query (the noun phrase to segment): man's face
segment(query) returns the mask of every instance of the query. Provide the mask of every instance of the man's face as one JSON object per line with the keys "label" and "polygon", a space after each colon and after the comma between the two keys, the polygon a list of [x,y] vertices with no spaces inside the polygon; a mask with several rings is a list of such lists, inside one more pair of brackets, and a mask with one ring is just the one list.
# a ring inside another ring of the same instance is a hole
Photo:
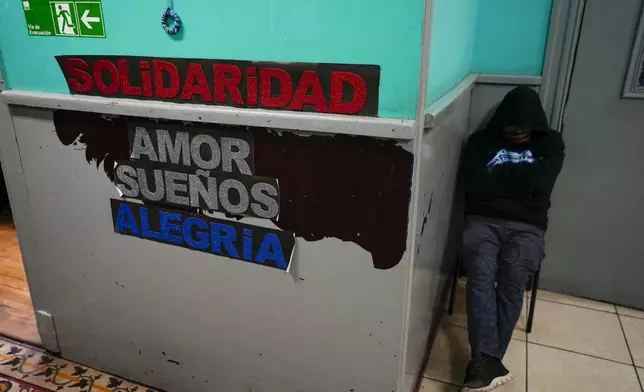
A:
{"label": "man's face", "polygon": [[513,143],[518,144],[524,143],[529,141],[531,130],[517,126],[507,126],[503,128],[503,133],[506,139]]}

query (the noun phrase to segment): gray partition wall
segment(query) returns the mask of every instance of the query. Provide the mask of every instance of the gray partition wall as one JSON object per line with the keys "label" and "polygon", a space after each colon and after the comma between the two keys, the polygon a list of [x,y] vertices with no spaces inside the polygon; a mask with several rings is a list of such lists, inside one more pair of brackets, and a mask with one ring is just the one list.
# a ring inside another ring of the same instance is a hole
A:
{"label": "gray partition wall", "polygon": [[[410,141],[332,136],[299,136],[288,131],[268,142],[255,133],[256,170],[267,166],[260,155],[272,153],[273,142],[298,149],[326,148],[325,156],[291,157],[293,177],[285,171],[280,184],[284,196],[290,187],[299,186],[298,200],[281,200],[283,219],[294,219],[298,237],[290,273],[254,264],[114,233],[109,201],[120,196],[106,172],[110,154],[116,154],[123,140],[121,119],[90,113],[11,106],[11,116],[20,162],[4,161],[6,172],[20,171],[22,178],[11,181],[12,204],[29,211],[15,215],[22,245],[30,248],[24,259],[36,309],[51,315],[60,352],[66,358],[171,391],[302,391],[363,390],[388,392],[397,389],[400,362],[407,348],[402,345],[408,285],[409,252],[406,248],[412,154],[407,151]],[[389,214],[372,219],[358,208],[325,202],[315,205],[320,211],[307,209],[302,198],[319,196],[326,187],[305,187],[310,176],[331,189],[330,177],[319,171],[328,168],[340,187],[335,194],[355,193],[358,200],[366,201],[374,189],[383,185],[366,171],[361,177],[347,165],[344,177],[331,160],[342,157],[348,165],[370,165],[377,174],[380,158],[359,151],[362,146],[388,160],[404,187],[383,192],[383,197],[393,196]],[[338,236],[319,237],[321,215],[326,214],[337,227],[326,230]],[[243,217],[242,222],[279,230],[271,221]],[[96,165],[95,149],[107,149],[104,162]],[[288,207],[289,202],[300,203],[295,217]],[[357,186],[346,189],[349,175]],[[43,335],[49,327],[44,320],[40,324]],[[307,240],[306,230],[317,233]],[[3,157],[11,146],[3,146]],[[285,158],[274,154],[273,161]],[[390,246],[391,252],[377,246]]]}
{"label": "gray partition wall", "polygon": [[[128,142],[123,124],[145,104],[123,101],[116,105],[96,99],[78,100],[14,91],[5,92],[2,154],[25,263],[44,345],[69,359],[167,390],[213,391],[335,391],[339,390],[410,391],[421,372],[431,327],[438,318],[447,270],[445,262],[455,175],[460,148],[468,123],[470,83],[452,103],[438,112],[422,135],[421,180],[412,184],[413,134],[404,122],[391,119],[394,138],[323,133],[315,122],[306,123],[312,130],[251,128],[255,138],[255,167],[259,176],[270,164],[283,163],[279,184],[284,193],[295,184],[298,188],[296,203],[329,187],[314,185],[337,182],[333,193],[358,198],[356,208],[332,202],[309,209],[290,210],[287,193],[282,194],[283,218],[297,229],[296,245],[289,272],[114,233],[110,201],[120,195],[107,173]],[[177,126],[194,127],[202,113],[167,103],[163,115]],[[241,222],[279,230],[281,223],[246,217]],[[330,216],[335,223],[328,237],[311,234]],[[388,198],[383,208],[363,203],[369,196],[381,193]],[[388,125],[386,119],[373,119],[373,124],[360,124],[374,133]],[[283,161],[284,147],[307,152]],[[414,207],[409,198],[415,186],[420,195],[419,208]],[[150,103],[144,114],[154,113],[159,103]],[[415,230],[408,229],[415,214],[419,224]],[[216,129],[221,125],[208,123],[204,127]],[[413,235],[417,247],[409,249]],[[338,124],[339,131],[353,128]],[[411,254],[418,260],[412,267]],[[230,219],[216,213],[217,219]]]}

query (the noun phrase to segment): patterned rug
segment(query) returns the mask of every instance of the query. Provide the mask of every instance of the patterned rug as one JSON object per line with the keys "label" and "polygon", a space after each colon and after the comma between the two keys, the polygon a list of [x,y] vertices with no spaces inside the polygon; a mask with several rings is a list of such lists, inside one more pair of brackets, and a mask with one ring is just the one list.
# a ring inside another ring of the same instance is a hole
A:
{"label": "patterned rug", "polygon": [[0,392],[48,392],[47,390],[39,388],[21,381],[2,376],[0,376]]}
{"label": "patterned rug", "polygon": [[148,388],[90,368],[59,358],[52,356],[41,350],[0,337],[0,392],[137,392],[158,392]]}

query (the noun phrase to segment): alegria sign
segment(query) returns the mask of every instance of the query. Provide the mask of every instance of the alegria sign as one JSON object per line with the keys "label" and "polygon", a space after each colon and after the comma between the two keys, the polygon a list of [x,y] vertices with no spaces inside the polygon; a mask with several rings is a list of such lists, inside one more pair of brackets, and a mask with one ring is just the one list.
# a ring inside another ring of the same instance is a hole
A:
{"label": "alegria sign", "polygon": [[[288,270],[295,243],[295,236],[291,232],[206,216],[202,212],[218,212],[237,217],[247,216],[270,220],[279,219],[280,197],[278,179],[254,175],[254,142],[251,132],[228,132],[215,129],[199,129],[142,122],[128,122],[129,160],[119,161],[115,169],[115,183],[124,198],[111,200],[112,217],[115,232],[122,234],[281,269]],[[143,204],[125,200],[139,200]]]}

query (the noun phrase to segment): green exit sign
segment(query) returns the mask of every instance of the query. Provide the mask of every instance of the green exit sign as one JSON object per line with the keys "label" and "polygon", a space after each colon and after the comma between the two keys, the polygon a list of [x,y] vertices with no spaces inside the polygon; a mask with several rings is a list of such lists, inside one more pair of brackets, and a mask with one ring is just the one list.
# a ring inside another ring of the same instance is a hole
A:
{"label": "green exit sign", "polygon": [[36,36],[85,37],[94,38],[106,38],[106,33],[101,0],[21,0],[29,35]]}

